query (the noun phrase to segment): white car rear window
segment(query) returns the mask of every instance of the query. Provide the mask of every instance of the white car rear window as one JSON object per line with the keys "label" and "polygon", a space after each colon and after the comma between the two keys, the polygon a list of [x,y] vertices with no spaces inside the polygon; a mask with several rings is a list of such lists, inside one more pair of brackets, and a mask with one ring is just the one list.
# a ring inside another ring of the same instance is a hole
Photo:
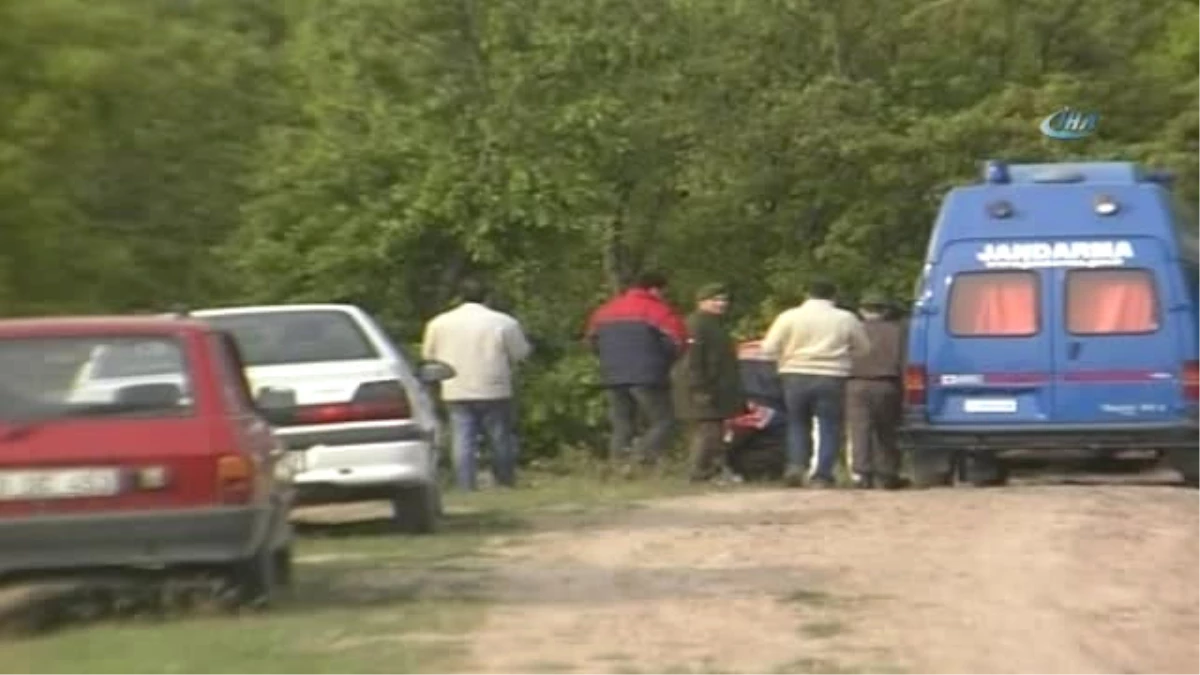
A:
{"label": "white car rear window", "polygon": [[245,365],[251,366],[343,361],[378,358],[379,354],[351,316],[343,312],[332,310],[309,310],[305,311],[245,313],[205,317],[205,322],[231,334],[237,343]]}
{"label": "white car rear window", "polygon": [[177,347],[161,340],[145,340],[137,342],[129,341],[104,345],[95,351],[95,368],[92,374],[93,379],[111,379],[163,375],[175,375],[183,370],[182,354]]}

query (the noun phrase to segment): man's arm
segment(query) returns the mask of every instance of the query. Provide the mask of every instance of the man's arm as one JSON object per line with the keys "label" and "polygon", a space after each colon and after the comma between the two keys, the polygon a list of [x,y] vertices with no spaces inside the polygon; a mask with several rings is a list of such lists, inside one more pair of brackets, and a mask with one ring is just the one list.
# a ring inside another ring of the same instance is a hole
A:
{"label": "man's arm", "polygon": [[425,328],[422,342],[421,355],[424,360],[437,360],[437,336],[436,317],[427,323]]}
{"label": "man's arm", "polygon": [[519,323],[515,318],[511,318],[502,334],[504,339],[505,348],[511,361],[515,363],[522,361],[528,357],[532,352],[532,348]]}
{"label": "man's arm", "polygon": [[906,365],[908,352],[908,334],[909,324],[904,319],[896,322],[898,333],[899,331],[899,346],[898,369],[902,372]]}
{"label": "man's arm", "polygon": [[665,303],[661,303],[649,312],[647,318],[651,326],[658,331],[662,338],[663,349],[667,351],[669,360],[674,361],[687,351],[690,332],[684,320],[680,317]]}
{"label": "man's arm", "polygon": [[850,350],[853,356],[861,356],[870,352],[871,348],[871,344],[862,322],[852,314],[847,313],[846,318],[849,323],[850,341]]}
{"label": "man's arm", "polygon": [[689,343],[686,351],[683,356],[687,368],[688,386],[695,388],[706,388],[710,383],[712,376],[708,355],[708,345],[697,321],[689,319],[686,324],[689,336]]}
{"label": "man's arm", "polygon": [[665,334],[678,352],[680,353],[686,349],[691,332],[683,319],[664,303],[661,307],[660,314],[656,319],[656,327]]}
{"label": "man's arm", "polygon": [[785,312],[778,315],[769,328],[766,334],[760,343],[760,349],[763,355],[777,360],[783,347],[789,337],[791,328],[787,313]]}

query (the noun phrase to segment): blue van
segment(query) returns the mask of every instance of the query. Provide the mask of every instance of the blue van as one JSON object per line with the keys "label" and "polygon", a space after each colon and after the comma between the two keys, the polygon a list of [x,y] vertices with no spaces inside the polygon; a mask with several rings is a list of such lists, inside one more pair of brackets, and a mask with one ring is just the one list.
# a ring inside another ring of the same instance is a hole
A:
{"label": "blue van", "polygon": [[1118,162],[1011,165],[986,162],[984,183],[952,189],[945,198],[932,233],[911,316],[904,383],[905,414],[901,437],[912,453],[914,482],[924,485],[948,484],[960,478],[975,484],[1003,484],[1013,459],[1077,455],[1111,457],[1138,451],[1163,459],[1192,485],[1197,482],[1198,314],[1197,226],[1177,206],[1163,177],[1143,172],[1136,164]]}

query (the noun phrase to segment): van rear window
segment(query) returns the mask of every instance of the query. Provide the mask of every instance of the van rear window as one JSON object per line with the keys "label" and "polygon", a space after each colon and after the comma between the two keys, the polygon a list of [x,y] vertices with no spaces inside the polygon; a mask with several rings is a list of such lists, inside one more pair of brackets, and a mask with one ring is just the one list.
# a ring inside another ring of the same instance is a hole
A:
{"label": "van rear window", "polygon": [[1071,270],[1067,272],[1065,293],[1067,330],[1071,333],[1085,335],[1140,334],[1156,332],[1159,327],[1159,314],[1157,293],[1152,272],[1146,269],[1101,269]]}
{"label": "van rear window", "polygon": [[1020,270],[989,272],[967,272],[956,275],[951,285],[947,313],[948,333],[960,337],[1029,337],[1039,332],[1039,278],[1035,272]]}

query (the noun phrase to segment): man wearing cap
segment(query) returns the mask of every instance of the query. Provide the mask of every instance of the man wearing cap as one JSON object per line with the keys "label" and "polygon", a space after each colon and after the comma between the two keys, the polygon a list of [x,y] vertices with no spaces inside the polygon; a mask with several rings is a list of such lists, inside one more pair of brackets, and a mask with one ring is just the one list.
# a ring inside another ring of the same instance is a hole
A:
{"label": "man wearing cap", "polygon": [[901,416],[903,367],[906,350],[906,329],[903,323],[888,316],[890,302],[881,292],[867,291],[859,304],[864,328],[871,345],[871,351],[855,354],[847,389],[846,407],[853,467],[857,487],[893,489],[904,487],[904,482],[899,476],[901,457],[895,440]]}
{"label": "man wearing cap", "polygon": [[674,373],[676,406],[679,416],[689,424],[689,442],[692,465],[691,478],[692,482],[702,482],[730,473],[725,459],[724,420],[744,411],[745,407],[735,343],[723,320],[729,304],[728,288],[723,284],[711,283],[701,287],[696,295],[697,305],[695,310],[686,320],[689,338],[689,348],[677,366]]}

